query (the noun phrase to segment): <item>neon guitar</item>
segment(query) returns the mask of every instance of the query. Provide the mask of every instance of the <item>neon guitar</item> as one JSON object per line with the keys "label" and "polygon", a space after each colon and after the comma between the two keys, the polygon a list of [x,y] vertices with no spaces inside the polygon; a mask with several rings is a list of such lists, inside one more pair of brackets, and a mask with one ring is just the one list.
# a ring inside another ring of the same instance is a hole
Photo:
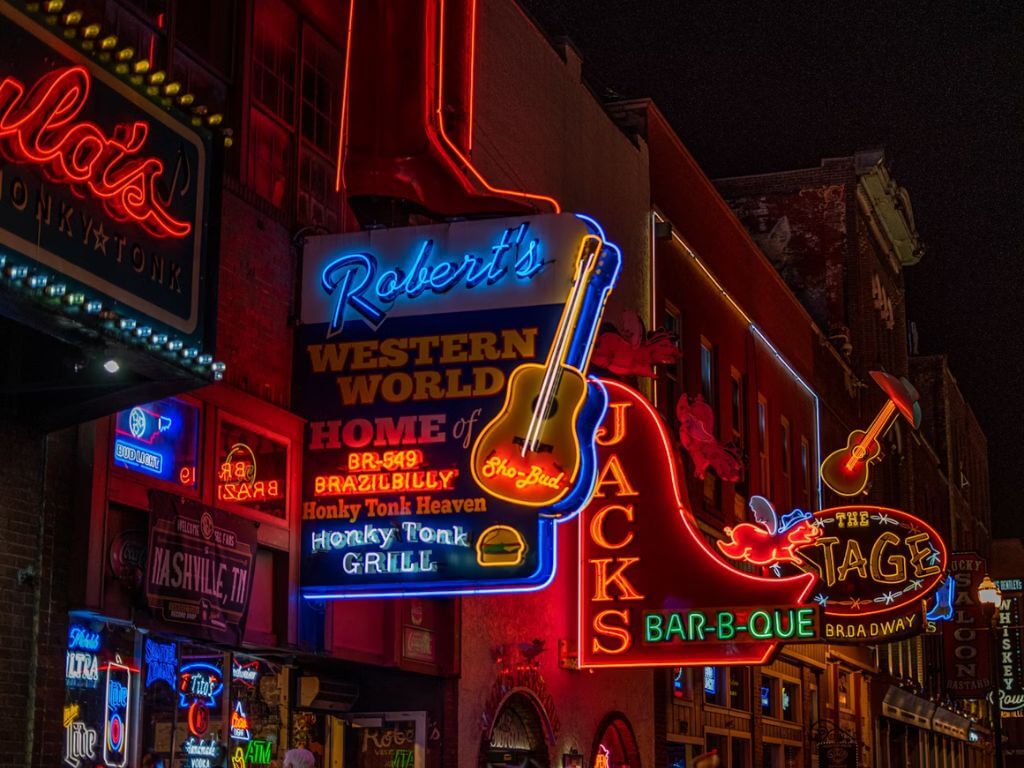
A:
{"label": "neon guitar", "polygon": [[917,403],[918,393],[906,379],[899,379],[879,371],[871,371],[870,375],[889,397],[866,430],[854,430],[849,436],[847,445],[829,455],[821,465],[820,473],[823,481],[831,490],[842,496],[854,496],[862,493],[868,484],[870,465],[879,459],[881,452],[880,438],[890,427],[899,415],[903,415],[916,429],[920,421],[920,408]]}
{"label": "neon guitar", "polygon": [[588,384],[584,373],[586,365],[576,367],[566,362],[589,280],[602,269],[600,255],[603,245],[601,238],[589,234],[582,241],[572,286],[558,325],[555,337],[545,364],[527,363],[516,368],[510,375],[503,408],[480,433],[473,447],[472,466],[477,485],[495,497],[521,505],[537,507],[553,504],[564,497],[573,486],[581,466],[581,450],[577,432],[577,423],[588,396]]}

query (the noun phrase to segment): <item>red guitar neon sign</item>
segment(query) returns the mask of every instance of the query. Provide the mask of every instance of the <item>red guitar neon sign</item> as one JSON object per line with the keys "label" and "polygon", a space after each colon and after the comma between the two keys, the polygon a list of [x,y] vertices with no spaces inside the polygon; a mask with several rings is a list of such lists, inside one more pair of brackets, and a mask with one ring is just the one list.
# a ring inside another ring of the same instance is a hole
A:
{"label": "red guitar neon sign", "polygon": [[172,217],[159,202],[155,187],[156,181],[164,172],[164,162],[152,157],[139,157],[149,131],[148,123],[137,121],[116,126],[109,137],[95,123],[76,119],[87,101],[91,80],[85,68],[77,66],[52,71],[44,75],[27,91],[24,84],[12,77],[0,81],[0,153],[13,163],[41,165],[50,179],[69,185],[76,193],[85,192],[100,199],[111,217],[119,221],[135,221],[153,236],[180,238],[190,234],[191,224]]}

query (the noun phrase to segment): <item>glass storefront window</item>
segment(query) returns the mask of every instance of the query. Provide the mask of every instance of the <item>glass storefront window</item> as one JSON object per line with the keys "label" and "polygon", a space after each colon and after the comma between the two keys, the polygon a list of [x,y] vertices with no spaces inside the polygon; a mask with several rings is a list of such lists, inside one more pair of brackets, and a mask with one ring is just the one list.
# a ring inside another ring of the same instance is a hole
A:
{"label": "glass storefront window", "polygon": [[706,703],[725,706],[726,702],[726,669],[719,667],[703,667],[704,681],[703,685]]}
{"label": "glass storefront window", "polygon": [[690,668],[680,667],[672,670],[672,694],[674,699],[678,701],[693,701],[693,694],[692,677]]}
{"label": "glass storefront window", "polygon": [[199,408],[176,398],[168,398],[137,406],[118,412],[115,419],[112,452],[113,464],[130,472],[174,485],[178,490],[197,488],[197,470],[199,463]]}
{"label": "glass storefront window", "polygon": [[216,499],[219,506],[240,506],[284,519],[286,515],[288,460],[288,444],[245,427],[224,417],[219,424],[217,439]]}
{"label": "glass storefront window", "polygon": [[774,678],[766,676],[762,676],[760,691],[760,702],[762,715],[768,717],[778,717],[776,706],[778,695],[779,681]]}
{"label": "glass storefront window", "polygon": [[795,723],[798,719],[800,692],[799,685],[795,683],[786,681],[782,683],[781,703],[782,719]]}
{"label": "glass storefront window", "polygon": [[743,667],[734,667],[729,670],[730,679],[729,690],[729,704],[732,709],[749,710],[750,669]]}
{"label": "glass storefront window", "polygon": [[131,763],[137,740],[134,713],[137,707],[139,682],[134,631],[129,627],[73,613],[70,617],[65,663],[65,701],[63,715],[64,737],[64,762],[84,768],[99,766],[123,768]]}

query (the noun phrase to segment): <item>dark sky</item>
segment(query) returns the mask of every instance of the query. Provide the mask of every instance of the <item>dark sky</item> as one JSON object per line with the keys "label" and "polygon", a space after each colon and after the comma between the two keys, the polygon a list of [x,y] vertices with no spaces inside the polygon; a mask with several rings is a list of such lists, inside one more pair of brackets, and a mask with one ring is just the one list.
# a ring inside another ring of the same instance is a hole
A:
{"label": "dark sky", "polygon": [[840,3],[654,0],[522,0],[551,36],[568,35],[583,55],[586,76],[598,93],[654,98],[709,176],[714,177],[815,166],[822,157],[849,155],[858,149],[884,147],[896,181],[909,190],[917,226],[927,250],[921,263],[906,270],[909,318],[918,324],[921,354],[943,353],[988,437],[995,535],[1024,535],[1024,509],[1019,501],[1024,474],[1024,343],[1022,336],[1024,145],[1024,4],[1016,0],[943,0]]}

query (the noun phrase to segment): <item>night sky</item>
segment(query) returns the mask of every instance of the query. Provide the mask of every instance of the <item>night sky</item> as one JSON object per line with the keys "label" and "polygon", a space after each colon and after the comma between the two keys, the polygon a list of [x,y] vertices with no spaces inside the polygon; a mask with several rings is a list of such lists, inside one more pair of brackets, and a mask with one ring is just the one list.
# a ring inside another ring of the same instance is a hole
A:
{"label": "night sky", "polygon": [[927,250],[922,262],[906,269],[908,318],[917,322],[921,354],[943,353],[988,437],[995,534],[1024,536],[1024,512],[1018,504],[1024,473],[1024,341],[1021,336],[1024,175],[1024,63],[1024,3],[989,0],[974,2],[825,3],[656,0],[522,0],[550,36],[568,35],[583,55],[585,76],[598,94],[610,98],[652,97],[673,124],[686,145],[711,178],[816,166],[822,157],[851,155],[857,149],[884,147],[896,182],[908,188],[918,229]]}

